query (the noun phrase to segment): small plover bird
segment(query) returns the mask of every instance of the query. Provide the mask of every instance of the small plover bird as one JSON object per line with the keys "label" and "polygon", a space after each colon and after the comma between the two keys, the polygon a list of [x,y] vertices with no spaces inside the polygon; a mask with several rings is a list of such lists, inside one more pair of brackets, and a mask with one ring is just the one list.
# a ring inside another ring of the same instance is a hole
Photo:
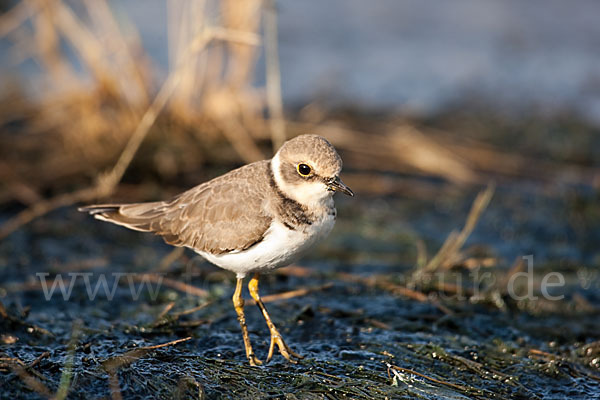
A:
{"label": "small plover bird", "polygon": [[236,273],[237,281],[233,302],[241,328],[247,357],[251,365],[258,365],[262,363],[254,354],[250,341],[243,308],[244,301],[241,295],[244,278],[249,274],[253,275],[248,285],[249,292],[262,312],[270,331],[271,339],[266,362],[272,358],[275,345],[286,359],[292,362],[302,357],[287,345],[271,319],[258,293],[259,274],[290,264],[312,245],[325,237],[332,230],[336,217],[333,194],[338,191],[353,197],[353,192],[339,179],[342,161],[335,149],[325,138],[315,135],[302,135],[285,142],[272,159],[255,162],[234,170],[182,193],[167,201],[127,204],[104,204],[79,208],[97,218],[135,230],[156,233],[171,245],[188,247],[219,267]]}

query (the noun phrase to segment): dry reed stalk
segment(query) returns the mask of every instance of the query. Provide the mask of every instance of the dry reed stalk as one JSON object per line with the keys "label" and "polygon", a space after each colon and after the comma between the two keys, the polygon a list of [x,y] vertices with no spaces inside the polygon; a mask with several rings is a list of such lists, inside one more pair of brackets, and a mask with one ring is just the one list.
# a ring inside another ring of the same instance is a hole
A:
{"label": "dry reed stalk", "polygon": [[89,202],[97,198],[101,194],[98,186],[93,186],[72,192],[62,194],[49,199],[45,199],[22,211],[15,216],[7,220],[4,224],[0,226],[0,239],[4,238],[16,230],[23,225],[29,223],[34,219],[56,209],[63,207],[72,205],[78,202]]}
{"label": "dry reed stalk", "polygon": [[[146,74],[140,64],[138,59],[137,63],[131,50],[136,46],[129,43],[122,34],[114,15],[106,1],[107,0],[84,0],[87,11],[97,28],[99,39],[106,50],[106,53],[111,55],[114,59],[114,69],[117,74],[123,89],[121,93],[127,101],[127,103],[137,109],[146,107],[149,101],[149,95],[147,84]],[[136,39],[133,43],[137,42],[137,35],[132,36]]]}
{"label": "dry reed stalk", "polygon": [[[247,89],[254,75],[253,71],[257,54],[256,47],[236,42],[226,42],[229,51],[228,56],[227,69],[225,77],[225,84],[229,87],[236,91],[242,91]],[[231,30],[258,34],[260,23],[260,13],[262,0],[221,0],[220,4],[221,6],[222,22],[224,27]]]}
{"label": "dry reed stalk", "polygon": [[436,299],[428,297],[425,293],[405,286],[393,283],[389,281],[389,276],[378,274],[372,275],[368,277],[364,277],[350,273],[340,273],[342,272],[336,274],[336,278],[346,282],[359,283],[369,287],[374,287],[391,293],[397,295],[406,297],[419,302],[425,302],[429,303],[447,315],[451,315],[454,313],[449,308],[442,304]]}
{"label": "dry reed stalk", "polygon": [[432,135],[449,150],[466,160],[477,170],[493,174],[499,174],[510,177],[526,177],[553,183],[557,181],[562,181],[581,184],[592,185],[600,179],[600,168],[588,167],[561,162],[556,162],[524,156],[525,155],[502,152],[484,143],[472,140],[466,142],[461,138],[446,132],[432,131]]}
{"label": "dry reed stalk", "polygon": [[209,305],[213,303],[212,301],[208,301],[198,306],[183,310],[172,314],[173,319],[178,319],[180,316],[192,314],[205,308]]}
{"label": "dry reed stalk", "polygon": [[[223,74],[223,70],[228,67],[232,70],[231,49],[243,48],[254,49],[261,43],[261,38],[257,30],[248,30],[244,24],[227,24],[223,22],[224,26],[206,26],[211,32],[215,39],[214,45],[199,54],[202,69],[196,72],[198,82],[195,91],[201,95],[200,102],[200,111],[203,119],[207,119],[221,130],[232,145],[236,145],[236,138],[243,143],[236,150],[245,161],[253,161],[263,157],[246,127],[252,129],[255,120],[261,121],[262,103],[254,94],[249,81],[244,84],[239,80],[238,87],[234,87]],[[196,51],[198,44],[197,36],[190,42],[190,51]],[[226,49],[218,40],[228,43],[235,43],[237,47],[228,46]],[[232,118],[240,122],[235,124],[227,124]],[[227,132],[227,128],[233,128],[232,132]],[[198,78],[203,78],[201,82]]]}
{"label": "dry reed stalk", "polygon": [[462,385],[455,384],[431,377],[415,371],[410,369],[399,367],[386,362],[388,369],[388,377],[390,369],[395,377],[402,382],[408,380],[398,373],[401,372],[407,374],[418,376],[439,385],[447,386],[460,392],[461,393],[469,393],[469,387]]}
{"label": "dry reed stalk", "polygon": [[[98,34],[84,25],[69,7],[59,0],[46,1],[34,0],[26,0],[27,5],[32,9],[33,34],[37,43],[37,50],[32,54],[51,75],[45,82],[52,91],[40,89],[42,102],[38,115],[29,127],[34,127],[36,120],[49,124],[46,128],[60,130],[65,148],[58,151],[62,154],[88,153],[83,158],[87,161],[105,157],[108,153],[100,146],[89,146],[90,140],[97,144],[100,137],[106,142],[121,143],[123,134],[131,123],[125,125],[116,119],[125,118],[131,119],[132,112],[127,113],[125,109],[119,110],[119,115],[109,115],[103,110],[102,100],[96,91],[90,91],[74,71],[70,61],[65,57],[60,48],[60,41],[63,37],[77,52],[82,63],[88,67],[108,92],[118,91],[117,95],[126,101],[119,103],[127,107],[131,103],[128,99],[134,91],[129,83],[135,80],[120,63],[110,61],[119,58],[112,57],[97,38]],[[89,15],[101,15],[96,20],[104,19],[103,25],[113,28],[109,39],[109,43],[122,43],[124,40],[115,28],[116,23],[107,16],[107,10],[102,8],[103,0],[93,2],[95,13],[88,9]],[[76,162],[64,169],[75,173],[79,167]],[[50,171],[50,166],[44,160],[42,171]],[[25,44],[33,40],[24,38]],[[128,85],[120,87],[124,82]]]}
{"label": "dry reed stalk", "polygon": [[51,5],[55,3],[43,2],[36,0],[27,0],[27,4],[33,9],[38,9],[32,21],[34,25],[34,40],[37,50],[38,58],[48,71],[50,73],[52,85],[55,90],[61,88],[69,90],[77,85],[77,80],[73,81],[72,77],[76,75],[70,64],[62,57],[60,49],[60,38],[53,21],[55,17],[55,8]]}
{"label": "dry reed stalk", "polygon": [[122,367],[129,365],[134,362],[143,357],[150,351],[178,344],[179,343],[187,341],[191,339],[191,337],[187,337],[162,344],[138,348],[129,351],[121,355],[115,356],[101,362],[103,368],[109,376],[109,386],[111,393],[111,397],[114,399],[123,399],[119,383],[118,370]]}
{"label": "dry reed stalk", "polygon": [[120,181],[161,110],[165,107],[170,97],[181,79],[180,69],[187,61],[188,57],[192,57],[194,52],[205,48],[207,44],[216,39],[248,43],[248,35],[240,35],[234,31],[230,37],[222,30],[205,29],[201,36],[192,41],[186,58],[180,66],[170,73],[154,100],[142,117],[119,158],[110,171],[99,176],[96,185],[66,194],[62,194],[50,199],[41,202],[21,212],[0,226],[0,240],[24,224],[52,210],[79,202],[87,202],[110,195]]}
{"label": "dry reed stalk", "polygon": [[[203,114],[226,138],[245,162],[252,162],[265,158],[252,137],[252,132],[257,126],[261,126],[263,103],[252,88],[252,80],[254,73],[254,66],[257,55],[256,46],[234,41],[226,41],[223,48],[212,49],[211,61],[215,62],[217,69],[211,68],[207,70],[207,84],[202,101]],[[222,29],[232,32],[236,32],[259,37],[260,15],[261,0],[222,0],[220,4]]]}
{"label": "dry reed stalk", "polygon": [[281,90],[281,76],[279,63],[278,46],[278,32],[277,13],[275,6],[274,0],[267,1],[264,17],[265,45],[266,73],[267,104],[269,112],[269,121],[273,148],[273,152],[276,152],[286,139],[285,123],[283,111],[283,106]]}
{"label": "dry reed stalk", "polygon": [[171,310],[172,310],[176,303],[173,300],[165,305],[159,314],[155,317],[154,322],[150,325],[154,326],[157,326]]}
{"label": "dry reed stalk", "polygon": [[205,52],[198,52],[186,62],[182,63],[187,56],[187,52],[192,41],[199,36],[202,31],[209,25],[205,18],[206,1],[184,0],[169,0],[167,3],[169,64],[171,71],[180,65],[184,65],[181,70],[181,83],[173,95],[170,109],[184,118],[194,112],[195,95],[199,92],[198,88],[204,74],[198,68]]}
{"label": "dry reed stalk", "polygon": [[64,365],[63,365],[58,389],[52,400],[62,400],[66,399],[70,388],[73,376],[73,370],[74,358],[80,332],[83,324],[81,320],[75,320],[72,327],[71,337],[67,345],[67,352]]}
{"label": "dry reed stalk", "polygon": [[168,254],[164,256],[152,271],[156,272],[160,272],[165,271],[176,261],[183,256],[185,249],[182,247],[174,247]]}
{"label": "dry reed stalk", "polygon": [[111,93],[117,93],[121,94],[117,77],[119,74],[113,72],[108,61],[110,59],[106,53],[104,48],[91,30],[87,28],[71,9],[61,0],[53,0],[50,4],[52,15],[50,19],[63,36],[73,47],[78,52],[80,59],[86,66],[98,82],[99,82]]}
{"label": "dry reed stalk", "polygon": [[190,295],[203,298],[207,298],[210,294],[205,290],[192,285],[165,277],[162,275],[154,273],[145,273],[147,274],[134,275],[134,280],[141,282],[150,282],[155,283],[158,285],[163,285]]}
{"label": "dry reed stalk", "polygon": [[175,345],[192,339],[192,337],[186,337],[161,344],[135,348],[122,354],[107,359],[101,362],[103,369],[108,372],[110,371],[115,372],[121,367],[129,365],[144,356],[151,351]]}
{"label": "dry reed stalk", "polygon": [[205,47],[207,43],[204,37],[209,35],[211,40],[218,41],[233,42],[249,46],[256,46],[260,45],[261,41],[260,35],[256,34],[256,33],[244,31],[217,26],[205,27],[204,32],[196,37],[190,42],[188,51],[186,53],[188,54],[197,52]]}
{"label": "dry reed stalk", "polygon": [[[219,117],[213,122],[219,127],[223,134],[228,140],[237,153],[248,163],[264,159],[264,153],[259,149],[242,122],[237,115],[231,115],[218,113]],[[212,101],[212,106],[208,109],[213,110],[216,103],[225,104],[232,102],[230,96],[235,95],[228,91],[221,91],[217,93],[213,93],[211,97]],[[213,116],[217,115],[215,112]]]}
{"label": "dry reed stalk", "polygon": [[457,264],[460,260],[460,250],[472,232],[481,216],[487,207],[493,195],[495,188],[495,184],[489,184],[486,189],[480,192],[475,199],[468,215],[464,226],[461,231],[455,231],[451,232],[442,246],[434,257],[421,269],[417,270],[417,274],[426,273],[432,273],[440,269],[447,269]]}
{"label": "dry reed stalk", "polygon": [[426,175],[438,176],[459,184],[483,183],[487,180],[483,174],[527,177],[553,182],[559,180],[596,185],[600,180],[600,171],[596,168],[544,161],[499,151],[488,145],[478,142],[465,143],[461,138],[438,130],[424,130],[411,126],[404,125],[397,127],[382,126],[374,127],[374,131],[386,132],[383,134],[373,134],[352,129],[333,123],[321,124],[286,121],[287,128],[292,137],[307,132],[318,133],[328,138],[335,145],[345,152],[344,157],[349,164],[361,165],[364,169],[379,171],[421,172]]}
{"label": "dry reed stalk", "polygon": [[[42,124],[31,128],[40,131],[59,129],[69,134],[64,138],[65,154],[87,152],[86,158],[106,157],[108,153],[101,145],[89,146],[90,140],[120,143],[129,126],[136,126],[118,160],[109,172],[98,177],[94,186],[38,202],[5,223],[0,229],[0,237],[4,237],[25,223],[56,208],[69,205],[79,201],[85,202],[109,195],[121,179],[158,115],[173,95],[179,93],[190,103],[191,89],[198,87],[199,78],[196,73],[199,52],[204,58],[204,51],[212,41],[225,41],[230,52],[227,73],[218,90],[213,90],[213,107],[206,107],[208,112],[243,159],[253,161],[263,157],[246,127],[260,121],[261,106],[250,89],[250,81],[256,56],[256,45],[260,43],[258,31],[260,16],[260,0],[239,1],[223,0],[222,5],[224,27],[208,27],[206,23],[198,24],[198,19],[202,14],[204,3],[188,3],[186,10],[191,17],[183,25],[176,57],[177,62],[156,96],[140,118],[137,104],[146,104],[148,90],[144,74],[135,61],[105,1],[85,0],[84,4],[96,29],[88,28],[62,0],[43,1],[39,0],[27,0],[26,5],[20,5],[0,19],[0,33],[7,34],[15,31],[29,18],[39,18],[36,32],[39,42],[37,54],[54,77],[52,81],[63,87],[62,82],[74,82],[75,88],[83,89],[78,100],[68,96],[49,97],[40,118]],[[103,88],[123,100],[130,111],[104,112],[101,100],[84,88],[59,49],[59,35],[67,40],[78,53],[82,63],[86,65]],[[72,175],[79,168],[75,158],[61,157],[42,161],[45,171],[60,170]],[[181,80],[189,90],[179,91]],[[57,176],[50,176],[50,181],[56,180]],[[204,93],[202,97],[209,97],[210,93]]]}
{"label": "dry reed stalk", "polygon": [[[317,286],[302,288],[290,291],[279,293],[264,296],[260,296],[263,303],[268,303],[277,301],[282,300],[287,300],[298,297],[304,296],[311,293],[326,290],[332,287],[334,283],[329,283]],[[256,300],[250,299],[245,301],[247,305],[256,305]]]}
{"label": "dry reed stalk", "polygon": [[392,127],[386,125],[378,128],[385,134],[372,134],[359,131],[332,124],[319,124],[288,122],[287,127],[294,136],[302,133],[311,132],[327,137],[335,146],[344,151],[344,157],[351,164],[359,165],[363,168],[378,171],[408,171],[443,177],[454,183],[464,184],[480,182],[481,178],[472,170],[466,161],[447,150],[433,139],[426,136],[417,129],[407,125]]}
{"label": "dry reed stalk", "polygon": [[[206,52],[197,52],[197,56],[185,63],[187,67],[182,72],[182,81],[172,99],[170,111],[183,120],[193,123],[191,117],[196,111],[192,108],[201,101],[201,112],[225,137],[244,161],[249,162],[264,158],[246,127],[255,125],[252,121],[261,115],[261,108],[254,105],[259,103],[251,93],[251,84],[249,76],[245,83],[241,78],[237,79],[235,85],[229,82],[229,78],[222,76],[223,65],[228,65],[230,76],[232,71],[252,70],[245,66],[238,65],[242,60],[247,61],[247,57],[243,57],[239,60],[234,60],[231,52],[243,49],[242,53],[246,54],[255,52],[255,48],[261,41],[256,28],[249,25],[244,18],[253,18],[252,14],[246,15],[248,9],[245,2],[233,12],[224,17],[223,27],[215,26],[211,27],[208,21],[198,23],[197,19],[206,6],[204,3],[175,1],[169,4],[169,19],[170,61],[172,65],[188,56],[190,47],[193,52],[198,45],[196,32],[202,27],[209,29],[216,38],[226,39],[228,53],[222,53],[213,47],[223,47],[218,43]],[[226,17],[234,14],[233,22]],[[237,76],[244,75],[237,72]]]}
{"label": "dry reed stalk", "polygon": [[[0,162],[0,182],[3,182],[4,187],[4,191],[0,192],[9,199],[16,199],[26,205],[31,206],[43,199],[37,191],[22,179],[19,176],[9,164],[5,162]],[[0,197],[0,203],[2,203],[4,199]]]}
{"label": "dry reed stalk", "polygon": [[38,394],[43,398],[52,398],[52,394],[46,385],[45,385],[38,379],[28,372],[23,361],[17,358],[9,358],[2,361],[8,361],[7,363],[14,374],[18,376],[25,384],[29,389]]}
{"label": "dry reed stalk", "polygon": [[34,16],[37,10],[29,6],[28,2],[24,1],[21,1],[14,6],[8,11],[1,15],[0,16],[0,39],[6,36],[23,25],[26,21]]}
{"label": "dry reed stalk", "polygon": [[[109,192],[113,190],[116,185],[121,179],[126,169],[131,162],[138,149],[160,112],[165,106],[182,79],[182,75],[179,71],[184,69],[189,58],[193,57],[195,52],[205,48],[206,45],[215,38],[211,29],[205,29],[201,36],[195,40],[189,45],[190,50],[186,52],[187,56],[182,60],[180,65],[173,71],[169,75],[151,105],[143,116],[135,131],[114,167],[110,172],[99,179],[99,186],[109,188]],[[198,39],[203,38],[204,45],[200,46]],[[233,41],[238,41],[238,37],[233,37],[229,39]],[[227,37],[222,35],[218,38],[223,39]],[[199,49],[194,51],[191,49]]]}

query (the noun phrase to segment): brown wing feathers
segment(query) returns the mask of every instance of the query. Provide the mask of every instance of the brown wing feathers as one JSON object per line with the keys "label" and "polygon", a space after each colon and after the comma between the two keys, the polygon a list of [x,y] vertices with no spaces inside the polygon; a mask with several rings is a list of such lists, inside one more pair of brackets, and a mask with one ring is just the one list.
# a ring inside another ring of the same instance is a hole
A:
{"label": "brown wing feathers", "polygon": [[161,215],[160,210],[165,203],[163,202],[153,202],[151,203],[114,204],[95,205],[79,208],[79,211],[86,212],[100,220],[110,222],[136,230],[150,232],[148,231],[157,232],[157,223]]}
{"label": "brown wing feathers", "polygon": [[261,241],[270,225],[271,218],[264,213],[264,197],[269,188],[265,183],[266,179],[259,177],[268,173],[268,160],[245,166],[181,194],[170,201],[145,203],[96,205],[79,208],[80,211],[87,212],[98,219],[117,224],[135,230],[152,232],[163,237],[167,243],[177,246],[185,246],[196,250],[219,254],[227,252],[244,250]]}

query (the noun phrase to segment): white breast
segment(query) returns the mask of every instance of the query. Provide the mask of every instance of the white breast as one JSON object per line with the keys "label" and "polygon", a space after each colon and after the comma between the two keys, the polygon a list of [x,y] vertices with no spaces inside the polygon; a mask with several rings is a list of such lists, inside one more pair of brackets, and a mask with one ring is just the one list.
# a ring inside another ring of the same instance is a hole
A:
{"label": "white breast", "polygon": [[335,223],[335,215],[326,214],[323,218],[314,222],[303,230],[291,230],[281,223],[275,220],[267,231],[263,240],[247,250],[216,255],[204,252],[198,252],[210,262],[222,268],[236,273],[238,278],[243,278],[249,273],[265,271],[288,265],[301,256],[303,252],[315,243],[329,234]]}

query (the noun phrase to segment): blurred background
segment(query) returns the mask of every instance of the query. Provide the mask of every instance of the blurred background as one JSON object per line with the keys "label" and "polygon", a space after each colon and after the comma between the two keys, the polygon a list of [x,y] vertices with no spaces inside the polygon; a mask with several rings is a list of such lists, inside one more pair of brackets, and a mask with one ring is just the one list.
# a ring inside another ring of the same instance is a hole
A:
{"label": "blurred background", "polygon": [[[600,112],[599,27],[594,18],[598,3],[585,0],[573,7],[561,1],[437,1],[425,4],[417,1],[333,1],[324,6],[317,2],[205,1],[32,1],[3,1],[0,23],[0,143],[2,237],[54,209],[78,203],[112,199],[124,201],[163,198],[241,164],[269,157],[285,139],[307,131],[328,137],[344,156],[346,180],[364,197],[426,199],[424,210],[451,208],[462,202],[469,203],[480,186],[495,182],[521,196],[551,192],[571,212],[584,213],[573,222],[547,198],[535,210],[545,225],[556,225],[558,241],[567,242],[555,256],[597,261],[595,250],[597,213],[589,210],[599,185],[598,162]],[[512,241],[507,258],[522,252],[553,252],[545,237],[539,244],[524,244],[514,233],[537,216],[528,216],[507,227],[499,236]],[[452,203],[450,192],[467,194],[454,205],[439,206],[436,202]],[[442,225],[433,228],[444,238],[450,229]],[[530,242],[541,238],[540,232],[531,232]],[[417,221],[412,228],[421,232],[425,225]],[[512,220],[501,217],[500,230]],[[426,243],[433,233],[422,232]],[[438,225],[451,218],[436,218]]]}
{"label": "blurred background", "polygon": [[[173,274],[175,280],[192,265],[197,273],[191,284],[205,287],[213,298],[228,297],[232,281],[194,258],[191,252],[173,252],[158,239],[104,224],[76,212],[76,205],[94,202],[132,202],[165,199],[242,164],[271,157],[284,140],[305,132],[323,135],[337,147],[344,161],[343,179],[358,196],[337,199],[339,220],[330,238],[294,269],[283,270],[271,283],[273,290],[285,290],[295,283],[315,286],[322,279],[340,283],[324,307],[339,312],[351,328],[355,314],[335,300],[352,294],[357,301],[377,290],[387,293],[369,318],[377,329],[428,331],[428,317],[410,304],[426,304],[446,317],[475,304],[500,312],[525,312],[526,319],[502,321],[489,337],[477,330],[490,322],[476,320],[474,338],[483,346],[494,335],[510,342],[502,329],[508,324],[532,341],[515,345],[550,351],[598,374],[599,331],[590,318],[600,310],[600,47],[600,4],[595,0],[564,1],[558,0],[430,0],[331,0],[326,2],[282,0],[78,0],[1,0],[0,9],[0,179],[0,299],[22,315],[27,305],[41,311],[30,321],[51,330],[59,326],[39,316],[56,313],[55,306],[41,301],[35,271],[132,271]],[[527,268],[522,256],[533,255],[538,295],[544,273],[561,272],[567,284],[553,293],[565,295],[562,302],[511,298],[505,288],[511,277]],[[89,307],[112,308],[108,303],[68,310],[60,319],[67,338],[74,315],[95,327],[99,319],[88,319]],[[474,296],[472,284],[455,278],[480,269],[495,277]],[[160,308],[174,300],[182,309],[194,302],[179,296],[193,289],[176,287],[154,306]],[[146,309],[131,324],[162,313]],[[452,273],[446,281],[430,279],[439,271]],[[548,386],[544,378],[531,379],[540,391]],[[445,348],[456,348],[453,342],[435,343]],[[417,327],[405,321],[426,320]],[[412,315],[395,315],[399,307]],[[405,340],[429,342],[422,336]],[[545,336],[550,328],[559,339]]]}

